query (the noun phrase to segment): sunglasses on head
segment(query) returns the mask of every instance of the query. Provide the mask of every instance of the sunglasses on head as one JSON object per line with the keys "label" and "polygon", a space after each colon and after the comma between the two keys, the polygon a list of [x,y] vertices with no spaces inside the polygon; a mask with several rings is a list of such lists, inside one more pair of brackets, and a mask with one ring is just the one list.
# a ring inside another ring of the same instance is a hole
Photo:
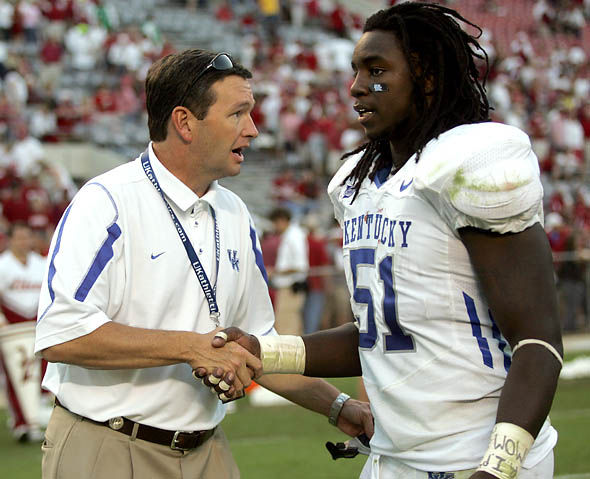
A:
{"label": "sunglasses on head", "polygon": [[202,78],[209,70],[213,69],[219,71],[223,71],[228,70],[234,67],[231,59],[227,53],[223,52],[217,54],[207,65],[193,80],[183,95],[177,105],[183,105],[184,102],[189,93],[200,78]]}

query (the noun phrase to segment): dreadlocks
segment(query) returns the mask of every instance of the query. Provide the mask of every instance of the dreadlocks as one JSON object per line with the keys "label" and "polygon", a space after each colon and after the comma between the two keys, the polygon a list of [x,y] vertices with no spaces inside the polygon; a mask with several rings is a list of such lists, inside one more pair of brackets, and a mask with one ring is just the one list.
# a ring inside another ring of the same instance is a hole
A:
{"label": "dreadlocks", "polygon": [[[397,38],[408,63],[413,83],[413,101],[418,117],[408,133],[409,145],[412,151],[417,153],[417,162],[423,149],[430,140],[457,125],[489,121],[489,105],[484,88],[488,70],[488,59],[486,53],[477,41],[482,32],[481,28],[465,19],[457,11],[440,5],[427,3],[407,2],[376,13],[367,19],[363,33],[378,30],[393,33]],[[350,179],[354,180],[355,198],[358,194],[362,182],[367,175],[373,180],[378,170],[392,164],[388,138],[380,138],[365,143],[355,150],[344,155],[342,159],[364,151],[361,159],[342,184]],[[485,71],[483,82],[479,82],[479,72],[475,62],[477,58],[485,61]],[[475,28],[478,32],[477,36],[473,36],[462,30],[457,19]]]}

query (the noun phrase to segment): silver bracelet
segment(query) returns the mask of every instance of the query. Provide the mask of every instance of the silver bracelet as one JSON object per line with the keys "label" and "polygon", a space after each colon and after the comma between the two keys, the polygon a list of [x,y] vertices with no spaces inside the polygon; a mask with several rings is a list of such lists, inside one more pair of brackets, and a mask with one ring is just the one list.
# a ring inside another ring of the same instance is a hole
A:
{"label": "silver bracelet", "polygon": [[328,420],[330,424],[336,426],[341,411],[345,403],[350,397],[347,393],[341,392],[333,402],[330,408]]}

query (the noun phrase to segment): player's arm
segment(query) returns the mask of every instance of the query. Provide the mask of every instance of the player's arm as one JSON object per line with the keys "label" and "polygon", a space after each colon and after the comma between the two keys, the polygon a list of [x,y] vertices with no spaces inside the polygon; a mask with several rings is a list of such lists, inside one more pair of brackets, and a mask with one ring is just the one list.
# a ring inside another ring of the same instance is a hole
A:
{"label": "player's arm", "polygon": [[[351,323],[331,330],[322,331],[301,337],[297,336],[255,336],[233,327],[217,333],[213,341],[213,345],[222,349],[233,342],[237,342],[256,356],[261,357],[267,373],[282,373],[264,375],[257,381],[263,386],[301,406],[327,416],[332,423],[351,436],[357,436],[364,433],[370,438],[373,433],[373,420],[368,403],[351,399],[324,380],[308,376],[352,376],[361,372],[358,350],[358,329]],[[212,387],[222,400],[227,401],[241,396],[241,391],[237,390],[233,381],[233,374],[219,370],[210,376],[205,368],[198,368],[195,372],[195,377],[201,379],[207,386]]]}
{"label": "player's arm", "polygon": [[[458,230],[467,249],[472,263],[496,323],[514,351],[512,362],[500,399],[496,419],[497,427],[501,424],[515,425],[525,431],[533,438],[537,436],[549,412],[555,392],[561,365],[560,360],[563,354],[551,253],[545,233],[541,225],[537,223],[520,233],[500,234],[492,233],[470,227]],[[479,471],[472,477],[490,477],[487,473]]]}
{"label": "player's arm", "polygon": [[346,399],[339,412],[334,409],[335,400],[340,396],[340,391],[328,382],[317,378],[311,378],[298,375],[280,374],[270,374],[257,379],[259,384],[287,399],[305,408],[328,417],[332,415],[334,424],[345,433],[351,436],[357,436],[364,433],[371,438],[373,434],[374,426],[369,404],[353,399]]}
{"label": "player's arm", "polygon": [[[249,334],[236,327],[231,327],[217,333],[213,339],[212,345],[217,348],[222,348],[234,341],[262,360],[262,374],[298,374],[310,377],[348,377],[362,374],[358,350],[358,329],[351,323],[339,327],[303,336],[280,335],[258,336]],[[221,368],[209,369],[200,366],[192,372],[196,380],[202,380],[205,385],[213,388],[223,401],[233,400],[242,397],[243,392],[236,383],[234,374]]]}
{"label": "player's arm", "polygon": [[302,336],[279,335],[258,336],[249,334],[235,327],[230,327],[217,334],[212,343],[214,347],[221,348],[230,343],[235,341],[262,360],[263,374],[271,374],[275,373],[286,374],[294,373],[312,377],[345,377],[358,376],[362,374],[358,350],[359,338],[358,328],[352,323],[348,323],[338,327]]}

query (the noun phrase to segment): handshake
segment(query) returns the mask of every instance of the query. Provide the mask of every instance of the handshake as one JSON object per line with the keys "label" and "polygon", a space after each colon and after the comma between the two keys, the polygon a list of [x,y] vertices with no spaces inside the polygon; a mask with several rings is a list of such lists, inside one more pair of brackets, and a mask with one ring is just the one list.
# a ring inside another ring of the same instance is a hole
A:
{"label": "handshake", "polygon": [[[250,384],[252,379],[256,379],[263,374],[259,339],[235,327],[216,331],[211,342],[212,348],[232,347],[237,350],[244,348],[250,355],[236,354],[236,361],[229,367],[218,366],[213,368],[199,367],[192,370],[193,377],[211,389],[219,398],[224,403],[239,399],[245,395],[244,391]],[[234,341],[236,345],[228,345]],[[244,356],[244,361],[239,360]]]}

